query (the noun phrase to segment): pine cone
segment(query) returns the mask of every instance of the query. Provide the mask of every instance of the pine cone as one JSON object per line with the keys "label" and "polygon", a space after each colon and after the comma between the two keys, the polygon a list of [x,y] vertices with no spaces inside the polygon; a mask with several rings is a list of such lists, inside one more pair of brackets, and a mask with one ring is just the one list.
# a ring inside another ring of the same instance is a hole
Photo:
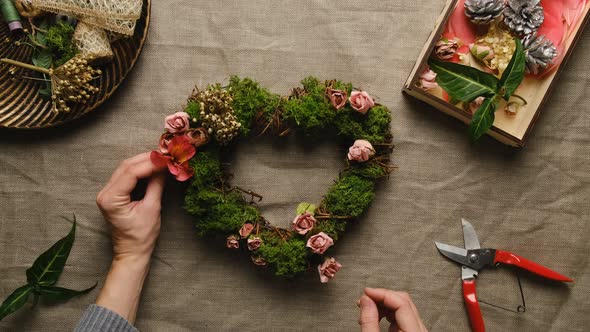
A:
{"label": "pine cone", "polygon": [[557,49],[553,43],[542,35],[531,34],[523,38],[523,46],[526,58],[526,72],[536,75],[541,71],[545,69],[548,65],[553,63],[553,59],[557,56]]}
{"label": "pine cone", "polygon": [[544,21],[544,14],[542,6],[540,4],[540,0],[509,0],[504,11],[504,23],[515,33],[519,35],[528,35],[536,31]]}
{"label": "pine cone", "polygon": [[466,0],[464,4],[464,8],[465,14],[470,20],[472,22],[479,25],[486,25],[492,23],[495,19],[501,15],[504,10],[505,6],[505,0]]}

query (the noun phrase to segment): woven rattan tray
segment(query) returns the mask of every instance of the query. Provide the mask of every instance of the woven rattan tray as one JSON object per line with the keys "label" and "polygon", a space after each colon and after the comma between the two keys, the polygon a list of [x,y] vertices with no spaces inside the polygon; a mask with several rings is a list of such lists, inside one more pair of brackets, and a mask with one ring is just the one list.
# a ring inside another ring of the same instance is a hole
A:
{"label": "woven rattan tray", "polygon": [[[0,128],[37,129],[57,126],[81,117],[97,108],[111,96],[134,66],[142,50],[146,38],[150,20],[151,0],[144,0],[144,4],[141,18],[138,20],[134,36],[116,41],[112,44],[114,55],[113,60],[99,67],[103,73],[101,77],[95,80],[94,84],[101,90],[93,96],[86,105],[72,105],[72,112],[55,114],[51,109],[51,101],[39,96],[38,92],[41,87],[40,82],[21,78],[15,78],[10,72],[11,65],[0,65]],[[0,22],[0,58],[9,58],[30,63],[32,49],[26,45],[18,46],[8,38],[9,31],[5,22]],[[21,36],[23,41],[27,36]]]}

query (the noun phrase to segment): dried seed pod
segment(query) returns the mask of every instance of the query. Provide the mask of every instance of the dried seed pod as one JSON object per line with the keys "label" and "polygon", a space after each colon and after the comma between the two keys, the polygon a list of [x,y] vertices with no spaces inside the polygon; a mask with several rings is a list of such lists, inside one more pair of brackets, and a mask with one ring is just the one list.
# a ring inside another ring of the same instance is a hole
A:
{"label": "dried seed pod", "polygon": [[204,90],[195,90],[189,100],[199,104],[201,111],[201,125],[205,128],[207,133],[216,139],[220,144],[225,145],[238,135],[240,126],[234,114],[234,111],[231,106],[233,99],[228,91],[218,86],[211,86]]}

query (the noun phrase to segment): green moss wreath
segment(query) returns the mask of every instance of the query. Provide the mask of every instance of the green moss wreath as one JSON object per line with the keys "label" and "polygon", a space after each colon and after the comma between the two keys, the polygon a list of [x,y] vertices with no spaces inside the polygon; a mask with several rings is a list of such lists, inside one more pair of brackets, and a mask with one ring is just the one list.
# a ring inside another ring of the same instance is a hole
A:
{"label": "green moss wreath", "polygon": [[[390,130],[391,114],[385,106],[376,104],[367,92],[354,89],[351,84],[334,80],[322,82],[312,76],[304,79],[301,87],[293,89],[290,96],[284,97],[271,93],[251,79],[232,76],[227,87],[216,83],[203,90],[195,89],[184,110],[167,117],[165,123],[166,132],[160,138],[159,151],[152,152],[152,162],[167,167],[179,181],[189,181],[183,208],[195,218],[196,228],[201,236],[225,238],[225,247],[247,251],[255,265],[270,267],[276,275],[290,278],[316,267],[322,282],[327,282],[342,266],[333,258],[325,256],[325,252],[342,236],[348,224],[362,215],[374,199],[376,182],[391,172],[390,158],[393,148]],[[333,136],[346,147],[350,146],[346,161],[337,181],[331,186],[319,204],[301,203],[297,208],[291,229],[278,228],[265,220],[254,202],[255,198],[262,199],[260,195],[230,184],[230,175],[223,166],[229,161],[223,159],[229,145],[235,143],[236,138],[268,135],[283,136],[295,131],[317,140]]]}

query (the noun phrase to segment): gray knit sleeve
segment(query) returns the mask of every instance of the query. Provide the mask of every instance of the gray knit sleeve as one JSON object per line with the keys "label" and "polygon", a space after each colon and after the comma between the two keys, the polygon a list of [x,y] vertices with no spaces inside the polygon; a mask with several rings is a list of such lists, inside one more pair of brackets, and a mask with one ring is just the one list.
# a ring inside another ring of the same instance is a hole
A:
{"label": "gray knit sleeve", "polygon": [[110,310],[100,306],[93,304],[88,307],[74,331],[77,332],[103,332],[101,331],[110,332],[137,332],[138,330],[122,317],[116,313]]}

